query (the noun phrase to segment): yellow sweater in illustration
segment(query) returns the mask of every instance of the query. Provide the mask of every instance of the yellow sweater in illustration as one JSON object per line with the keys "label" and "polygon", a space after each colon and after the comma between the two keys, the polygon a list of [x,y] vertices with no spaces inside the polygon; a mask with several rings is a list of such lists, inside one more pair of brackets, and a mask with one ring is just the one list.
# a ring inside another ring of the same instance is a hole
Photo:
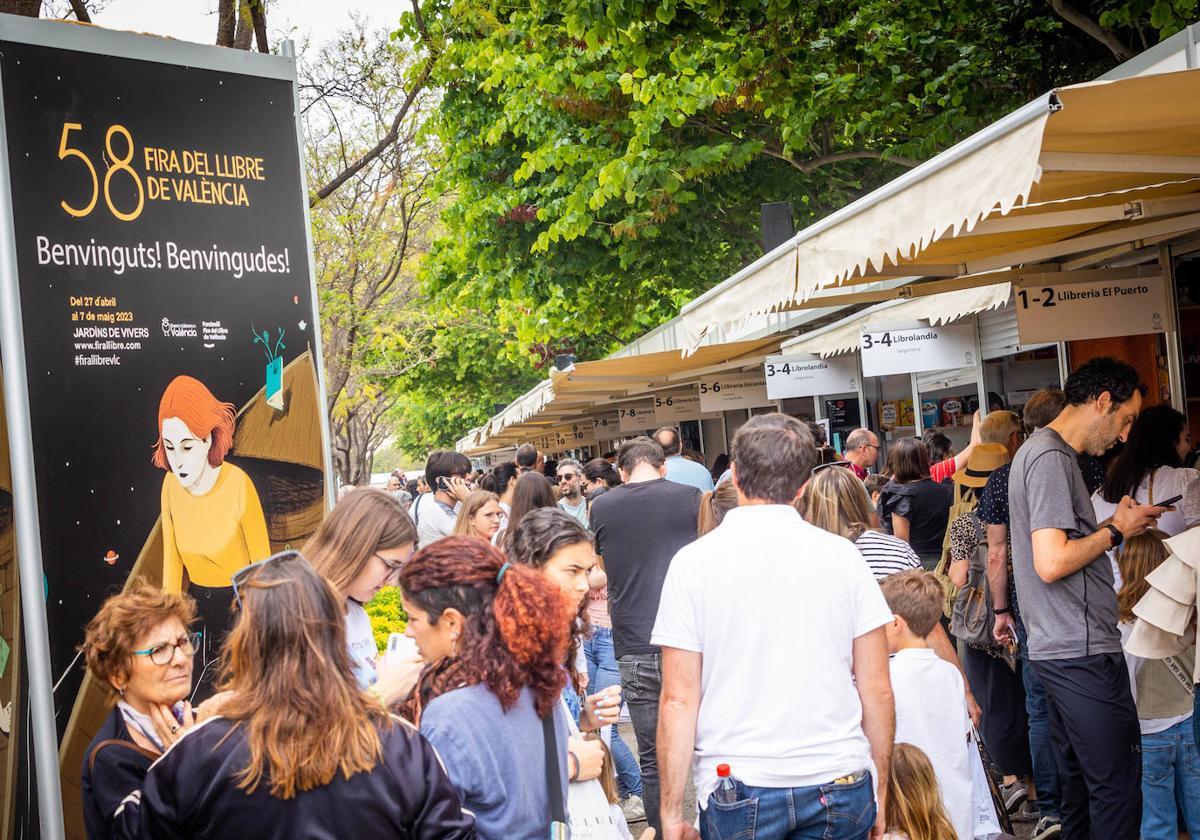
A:
{"label": "yellow sweater in illustration", "polygon": [[161,496],[164,549],[163,586],[168,593],[181,592],[184,567],[192,585],[217,588],[230,586],[232,575],[245,565],[266,558],[271,552],[264,515],[257,493],[248,475],[232,463],[224,462],[213,488],[198,498],[184,489],[174,474],[168,472],[164,479]]}

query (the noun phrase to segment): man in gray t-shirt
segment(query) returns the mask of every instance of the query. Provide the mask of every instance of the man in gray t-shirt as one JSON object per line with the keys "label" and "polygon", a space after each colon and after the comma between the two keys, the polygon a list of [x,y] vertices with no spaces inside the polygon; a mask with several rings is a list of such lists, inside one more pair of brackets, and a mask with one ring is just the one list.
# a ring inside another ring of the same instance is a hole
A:
{"label": "man in gray t-shirt", "polygon": [[1035,569],[1032,532],[1050,528],[1063,532],[1069,543],[1096,533],[1097,529],[1092,503],[1077,462],[1077,454],[1052,427],[1036,430],[1016,455],[1010,474],[1011,524],[1014,578],[1028,634],[1028,653],[1030,660],[1067,658],[1121,652],[1121,641],[1117,626],[1117,603],[1111,566],[1104,551],[1077,571],[1047,583]]}
{"label": "man in gray t-shirt", "polygon": [[1076,457],[1080,452],[1099,457],[1128,432],[1142,405],[1136,370],[1109,357],[1089,360],[1069,377],[1063,389],[1068,403],[1049,425],[1035,432],[1015,456],[1009,478],[1010,530],[1015,588],[1027,632],[1030,664],[1047,692],[1050,734],[1058,757],[1062,813],[1062,840],[1083,840],[1102,835],[1108,840],[1139,840],[1141,815],[1140,728],[1121,649],[1113,575],[1106,551],[1152,527],[1165,508],[1137,505],[1126,496],[1110,521],[1098,524]]}

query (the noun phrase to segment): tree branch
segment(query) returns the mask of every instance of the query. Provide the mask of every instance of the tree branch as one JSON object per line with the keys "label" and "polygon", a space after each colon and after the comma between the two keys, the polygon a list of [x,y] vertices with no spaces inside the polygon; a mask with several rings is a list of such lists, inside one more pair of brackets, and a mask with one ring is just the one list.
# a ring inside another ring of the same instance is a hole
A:
{"label": "tree branch", "polygon": [[86,6],[82,0],[70,0],[70,6],[76,17],[79,22],[88,23],[92,22]]}
{"label": "tree branch", "polygon": [[1064,20],[1082,31],[1109,49],[1118,61],[1125,61],[1133,58],[1134,52],[1111,30],[1102,26],[1096,21],[1090,18],[1065,0],[1050,0],[1050,4],[1054,11]]}
{"label": "tree branch", "polygon": [[402,122],[430,78],[439,53],[429,38],[419,6],[419,0],[411,0],[417,27],[428,51],[428,55],[419,75],[414,81],[391,125],[389,130],[379,142],[354,162],[345,168],[319,189],[310,199],[310,208],[325,199],[342,185],[383,153],[397,140]]}
{"label": "tree branch", "polygon": [[764,145],[763,154],[782,160],[801,172],[810,173],[825,166],[849,160],[864,159],[881,160],[894,163],[909,168],[917,167],[922,162],[902,156],[886,156],[882,152],[867,150],[839,152],[821,156],[810,160],[798,160],[768,145]]}

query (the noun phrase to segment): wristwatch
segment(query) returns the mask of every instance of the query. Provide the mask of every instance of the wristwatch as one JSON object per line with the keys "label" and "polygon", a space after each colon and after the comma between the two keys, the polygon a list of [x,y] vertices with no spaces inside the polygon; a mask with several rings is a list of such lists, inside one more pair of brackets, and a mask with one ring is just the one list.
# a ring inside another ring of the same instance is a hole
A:
{"label": "wristwatch", "polygon": [[1011,607],[994,608],[993,612],[996,615],[1002,615],[1011,614],[1012,610]]}
{"label": "wristwatch", "polygon": [[1122,544],[1124,538],[1122,532],[1113,524],[1110,523],[1105,526],[1109,532],[1112,540],[1111,547],[1114,548]]}

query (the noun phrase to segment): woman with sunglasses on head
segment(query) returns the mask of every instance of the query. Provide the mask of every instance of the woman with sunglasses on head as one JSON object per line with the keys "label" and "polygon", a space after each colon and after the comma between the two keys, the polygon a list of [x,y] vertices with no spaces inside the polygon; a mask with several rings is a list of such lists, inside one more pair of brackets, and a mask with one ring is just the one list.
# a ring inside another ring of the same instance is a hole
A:
{"label": "woman with sunglasses on head", "polygon": [[[449,775],[475,819],[479,836],[491,840],[543,840],[548,836],[554,800],[564,798],[568,782],[579,774],[578,760],[569,756],[567,715],[560,698],[568,677],[563,665],[567,655],[573,611],[555,587],[534,570],[509,563],[492,545],[466,537],[452,536],[419,550],[400,572],[400,584],[409,618],[407,631],[428,665],[404,710],[439,752]],[[547,752],[557,759],[554,765],[545,761]]]}
{"label": "woman with sunglasses on head", "polygon": [[150,769],[141,790],[127,797],[116,817],[119,837],[162,838],[252,838],[262,840],[309,837],[474,838],[473,825],[431,745],[410,725],[389,713],[357,685],[345,634],[343,598],[296,552],[284,552],[241,570],[232,578],[239,614],[223,648],[220,687],[229,693],[218,714],[189,729]]}
{"label": "woman with sunglasses on head", "polygon": [[190,596],[164,592],[138,579],[127,591],[109,598],[87,626],[83,647],[88,670],[99,683],[111,691],[115,707],[86,750],[82,774],[83,810],[88,840],[113,837],[113,816],[125,796],[140,787],[151,764],[195,719],[186,699],[192,690],[193,658],[199,639],[188,628],[198,619],[195,603]]}
{"label": "woman with sunglasses on head", "polygon": [[386,585],[395,585],[395,577],[403,563],[411,556],[417,537],[416,527],[397,499],[384,491],[364,488],[340,500],[305,546],[305,553],[314,569],[323,576],[344,599],[346,635],[356,677],[361,688],[373,691],[388,706],[405,698],[411,690],[420,669],[418,660],[380,658],[370,619],[364,607]]}

